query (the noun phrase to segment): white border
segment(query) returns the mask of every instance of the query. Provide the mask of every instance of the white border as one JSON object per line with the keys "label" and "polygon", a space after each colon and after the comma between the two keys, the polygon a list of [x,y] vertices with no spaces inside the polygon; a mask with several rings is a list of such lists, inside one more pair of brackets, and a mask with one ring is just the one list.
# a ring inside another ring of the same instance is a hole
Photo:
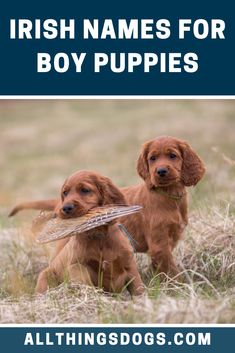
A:
{"label": "white border", "polygon": [[226,99],[230,100],[235,99],[235,95],[178,95],[141,95],[0,95],[0,99],[3,100],[11,99],[14,100],[22,100],[26,99],[30,100],[39,99],[46,99],[50,100],[55,99],[61,100],[62,99],[71,100],[82,99],[86,100],[87,99],[118,99],[116,100],[123,99],[125,100],[130,99],[150,99],[154,100],[167,99],[181,99],[179,100],[186,99],[184,100],[193,99],[203,99],[201,100],[210,99],[215,99],[217,100],[222,99]]}
{"label": "white border", "polygon": [[87,323],[81,324],[41,324],[30,323],[26,324],[0,324],[0,328],[8,327],[37,328],[61,328],[116,328],[181,328],[235,328],[235,324],[186,324],[188,323],[182,324],[127,324],[85,324]]}
{"label": "white border", "polygon": [[[175,99],[179,100],[200,99],[204,100],[209,99],[217,99],[215,100],[224,99],[231,100],[235,99],[235,95],[221,95],[217,96],[211,95],[194,95],[190,96],[180,95],[173,96],[165,95],[142,95],[138,96],[134,95],[102,95],[98,96],[86,95],[38,95],[3,95],[5,96],[0,95],[0,100],[10,100],[8,99],[17,100],[41,100],[39,99],[53,100],[55,99],[60,100],[64,99],[69,100],[74,100],[79,99],[83,100],[94,99],[105,99],[109,100],[114,99],[120,100],[121,99],[127,100],[128,99],[142,99],[151,100],[169,99],[167,100]],[[25,328],[119,328],[164,328],[176,328],[180,327],[185,328],[201,328],[226,328],[230,327],[234,328],[235,324],[40,324],[30,323],[28,324],[0,324],[0,328],[16,328],[20,327]]]}

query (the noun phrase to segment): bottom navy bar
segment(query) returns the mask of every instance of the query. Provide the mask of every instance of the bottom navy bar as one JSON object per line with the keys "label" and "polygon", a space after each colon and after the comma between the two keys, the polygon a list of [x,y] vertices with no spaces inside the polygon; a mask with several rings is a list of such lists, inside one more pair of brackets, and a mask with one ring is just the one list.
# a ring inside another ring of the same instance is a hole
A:
{"label": "bottom navy bar", "polygon": [[132,351],[139,352],[185,352],[202,353],[206,352],[215,353],[228,353],[232,352],[235,331],[235,327],[148,327],[47,327],[0,327],[0,339],[2,351],[8,351],[12,353],[35,352],[76,352],[81,351],[89,353],[95,351],[96,353],[103,352],[115,353],[122,351],[123,353]]}

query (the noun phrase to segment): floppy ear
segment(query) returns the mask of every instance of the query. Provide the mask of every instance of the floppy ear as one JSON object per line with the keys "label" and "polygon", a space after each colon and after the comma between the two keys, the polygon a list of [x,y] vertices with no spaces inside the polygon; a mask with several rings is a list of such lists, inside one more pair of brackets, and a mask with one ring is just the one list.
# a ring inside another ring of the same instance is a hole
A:
{"label": "floppy ear", "polygon": [[124,196],[120,190],[114,185],[110,179],[106,177],[103,177],[98,181],[97,185],[102,197],[102,204],[105,205],[111,204],[122,205],[127,205],[127,203]]}
{"label": "floppy ear", "polygon": [[180,143],[180,148],[183,159],[182,176],[182,180],[185,186],[193,186],[197,184],[203,176],[205,172],[205,167],[203,162],[199,156],[196,153],[190,146],[187,142],[183,141],[181,142]]}
{"label": "floppy ear", "polygon": [[144,143],[143,145],[141,153],[137,161],[137,171],[140,177],[144,180],[147,185],[149,189],[153,186],[151,182],[151,179],[148,166],[147,156],[149,151],[149,146],[150,148],[151,141]]}

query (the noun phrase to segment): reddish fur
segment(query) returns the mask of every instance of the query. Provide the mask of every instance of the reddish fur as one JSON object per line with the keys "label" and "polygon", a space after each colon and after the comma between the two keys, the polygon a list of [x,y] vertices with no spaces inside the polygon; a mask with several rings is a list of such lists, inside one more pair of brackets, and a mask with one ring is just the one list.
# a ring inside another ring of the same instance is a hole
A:
{"label": "reddish fur", "polygon": [[23,202],[15,206],[10,212],[8,216],[11,217],[18,213],[20,211],[26,209],[45,210],[54,210],[58,202],[59,201],[54,199],[52,200],[43,200],[35,201]]}
{"label": "reddish fur", "polygon": [[[51,281],[57,284],[62,282],[66,273],[71,280],[81,283],[91,284],[96,286],[100,286],[106,291],[119,292],[128,284],[128,289],[132,295],[137,295],[143,293],[143,285],[135,263],[132,246],[127,238],[120,230],[117,224],[113,222],[112,224],[100,227],[58,242],[57,251],[55,256],[48,268],[41,272],[39,276],[36,288],[36,292],[41,293],[45,292]],[[64,218],[78,217],[86,213],[92,208],[97,206],[113,204],[122,205],[126,204],[125,198],[119,189],[107,178],[93,172],[83,171],[79,171],[68,178],[62,188],[62,198],[56,206],[55,211],[59,217]],[[74,203],[76,207],[71,215],[67,215],[63,213],[63,206],[69,203]],[[84,194],[81,191],[83,187],[89,188],[89,193]],[[63,191],[65,187],[69,191],[68,195],[63,196]],[[102,272],[102,283],[100,283],[100,272]]]}
{"label": "reddish fur", "polygon": [[[173,258],[172,252],[182,234],[184,229],[188,222],[188,211],[187,196],[185,187],[194,185],[203,177],[205,170],[204,165],[200,158],[192,149],[187,142],[171,137],[160,137],[154,140],[146,142],[143,146],[141,153],[137,162],[137,170],[139,174],[143,179],[144,183],[134,186],[123,188],[122,190],[129,204],[138,204],[143,206],[143,212],[131,216],[122,221],[129,231],[134,237],[137,243],[136,248],[137,252],[148,252],[152,260],[153,267],[164,273],[176,274],[178,271]],[[156,167],[167,167],[169,171],[169,182],[162,186],[161,180],[156,177]],[[177,160],[170,160],[167,153],[172,150],[177,156]],[[155,154],[159,156],[155,162],[148,161],[148,157]],[[169,195],[183,195],[179,200],[172,199]],[[155,191],[155,187],[159,188],[160,192]]]}
{"label": "reddish fur", "polygon": [[[184,229],[188,222],[188,209],[186,187],[196,185],[203,176],[205,171],[204,164],[200,158],[187,142],[172,137],[166,136],[146,142],[143,147],[137,163],[137,172],[145,182],[138,185],[127,187],[121,189],[124,194],[128,204],[138,204],[143,206],[143,212],[121,219],[136,241],[136,250],[139,252],[148,252],[151,257],[153,266],[161,272],[176,274],[177,270],[172,254],[172,251],[176,245],[182,234]],[[159,181],[156,177],[156,168],[160,166],[167,167],[170,172],[171,179],[167,185],[159,185]],[[50,210],[52,205],[55,207],[58,201],[56,200],[45,200],[43,205],[43,201],[31,203],[32,208],[38,208]],[[182,195],[181,200],[175,200],[167,195],[157,192],[153,187],[157,187],[170,195]],[[160,157],[154,163],[150,163],[148,156],[152,153],[157,153]],[[169,149],[174,151],[177,155],[177,160],[170,160],[167,155]],[[11,213],[15,214],[17,209],[25,209],[24,205],[29,205],[29,203],[16,206]],[[59,251],[65,245],[66,239],[58,244]]]}

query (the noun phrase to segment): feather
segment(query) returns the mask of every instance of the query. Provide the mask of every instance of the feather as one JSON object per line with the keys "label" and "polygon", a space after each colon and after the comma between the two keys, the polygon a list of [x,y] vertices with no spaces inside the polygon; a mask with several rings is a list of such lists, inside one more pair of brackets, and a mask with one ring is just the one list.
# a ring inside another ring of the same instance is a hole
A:
{"label": "feather", "polygon": [[36,241],[39,243],[46,243],[54,241],[70,236],[85,232],[89,230],[100,226],[105,225],[115,219],[135,213],[140,211],[143,207],[136,205],[132,206],[107,206],[103,207],[95,208],[91,210],[85,215],[77,218],[63,219],[56,217],[57,218],[46,219],[47,221],[44,226],[41,225],[43,216],[44,215],[38,216],[41,217],[39,222],[40,224],[39,230]]}

